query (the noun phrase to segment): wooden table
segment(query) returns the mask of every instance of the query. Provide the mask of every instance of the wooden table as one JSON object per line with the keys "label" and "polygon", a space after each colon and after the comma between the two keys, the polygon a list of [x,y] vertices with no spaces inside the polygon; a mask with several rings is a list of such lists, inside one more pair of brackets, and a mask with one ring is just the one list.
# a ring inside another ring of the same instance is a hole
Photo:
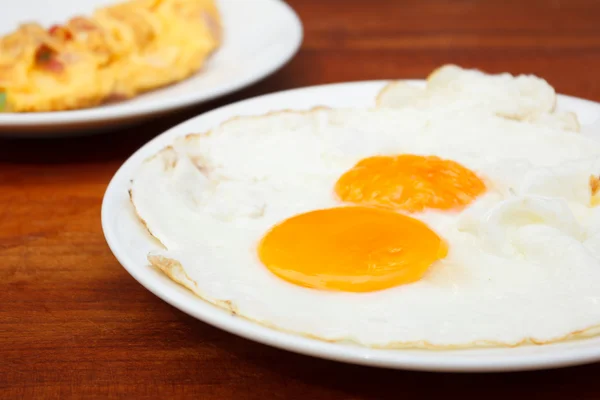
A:
{"label": "wooden table", "polygon": [[383,370],[340,364],[287,353],[230,335],[196,320],[171,307],[143,288],[120,266],[105,243],[100,224],[100,206],[106,185],[121,163],[141,145],[174,124],[218,106],[260,94],[294,87],[340,81],[391,78],[422,78],[434,68],[448,61],[493,72],[534,73],[546,78],[559,92],[600,101],[600,2],[579,0],[451,0],[290,0],[305,24],[306,36],[302,50],[289,65],[259,84],[223,99],[166,117],[139,127],[113,133],[79,138],[42,140],[0,140],[0,386],[0,396],[8,399],[27,398],[183,397],[209,399],[235,398],[288,399],[430,398],[452,394],[489,399],[536,395],[550,399],[597,399],[600,395],[597,385],[600,364],[545,372],[483,375],[437,374]]}

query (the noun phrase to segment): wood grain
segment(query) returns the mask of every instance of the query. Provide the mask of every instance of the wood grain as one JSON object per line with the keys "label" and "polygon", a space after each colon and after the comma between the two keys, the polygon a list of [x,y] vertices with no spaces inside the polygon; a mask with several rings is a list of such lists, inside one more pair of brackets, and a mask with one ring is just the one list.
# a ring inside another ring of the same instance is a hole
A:
{"label": "wood grain", "polygon": [[391,78],[422,78],[436,66],[450,62],[494,72],[534,73],[546,78],[559,92],[600,101],[600,1],[588,0],[426,0],[289,0],[305,23],[306,37],[299,55],[275,75],[234,95],[135,127],[109,134],[57,140],[0,140],[0,394],[1,398],[155,398],[344,399],[429,398],[460,394],[465,398],[504,399],[508,397],[538,396],[549,399],[597,399],[600,395],[595,383],[600,364],[542,372],[479,375],[422,373],[382,370],[335,363],[291,354],[241,339],[206,325],[174,309],[141,287],[117,262],[106,245],[100,226],[100,204],[108,181],[130,153],[167,128],[194,115],[234,101],[277,90],[338,81]]}

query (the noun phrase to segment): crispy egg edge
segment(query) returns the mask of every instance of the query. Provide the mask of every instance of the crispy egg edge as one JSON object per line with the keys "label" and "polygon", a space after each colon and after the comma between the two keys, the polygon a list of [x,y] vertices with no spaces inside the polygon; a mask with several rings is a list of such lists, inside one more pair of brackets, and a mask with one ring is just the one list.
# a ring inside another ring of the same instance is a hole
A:
{"label": "crispy egg edge", "polygon": [[356,345],[367,348],[392,350],[403,349],[450,350],[484,348],[512,348],[533,345],[537,346],[588,338],[600,335],[600,324],[581,330],[577,330],[557,338],[545,341],[529,337],[513,343],[489,340],[484,340],[452,345],[440,345],[431,343],[427,341],[392,342],[382,345],[367,345],[348,337],[329,339],[312,334],[285,329],[271,323],[254,319],[240,313],[238,307],[230,300],[219,299],[211,300],[201,292],[196,281],[192,280],[178,260],[161,256],[149,255],[148,260],[151,266],[158,269],[175,282],[189,290],[195,295],[206,302],[229,312],[233,316],[240,317],[246,320],[277,331],[330,343],[343,343]]}

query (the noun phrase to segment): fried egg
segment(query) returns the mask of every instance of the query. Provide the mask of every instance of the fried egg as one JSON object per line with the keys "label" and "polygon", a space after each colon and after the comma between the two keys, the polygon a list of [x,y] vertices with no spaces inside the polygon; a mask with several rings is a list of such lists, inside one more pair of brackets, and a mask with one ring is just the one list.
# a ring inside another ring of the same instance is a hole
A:
{"label": "fried egg", "polygon": [[516,76],[506,73],[492,75],[473,69],[466,69],[450,64],[437,69],[429,75],[425,89],[403,81],[392,82],[381,91],[377,98],[377,104],[382,107],[410,107],[427,108],[445,106],[459,112],[476,109],[489,112],[499,116],[570,131],[579,132],[580,128],[579,122],[575,113],[555,110],[556,94],[554,88],[543,79],[533,75],[522,75]]}
{"label": "fried egg", "polygon": [[148,255],[149,263],[203,299],[247,319],[277,329],[328,341],[340,341],[381,348],[423,347],[436,349],[545,343],[596,333],[600,322],[600,236],[597,229],[600,214],[594,204],[600,156],[599,142],[546,124],[514,120],[479,108],[459,113],[454,108],[439,105],[430,107],[383,107],[372,109],[319,109],[303,112],[281,112],[255,117],[236,117],[207,133],[185,136],[144,162],[133,178],[130,194],[137,216],[165,248]]}

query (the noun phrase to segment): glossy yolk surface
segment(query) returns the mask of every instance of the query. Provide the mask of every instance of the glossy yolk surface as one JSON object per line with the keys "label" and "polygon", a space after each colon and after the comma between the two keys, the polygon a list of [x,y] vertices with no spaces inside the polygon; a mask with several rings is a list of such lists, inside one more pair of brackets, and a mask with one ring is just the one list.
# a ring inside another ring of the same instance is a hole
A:
{"label": "glossy yolk surface", "polygon": [[336,193],[342,201],[358,204],[381,206],[404,210],[410,212],[416,212],[428,208],[445,210],[459,208],[467,205],[486,190],[485,184],[472,171],[453,161],[433,156],[401,155],[399,156],[377,156],[363,159],[339,179],[335,187]]}
{"label": "glossy yolk surface", "polygon": [[447,247],[440,237],[419,220],[386,209],[352,206],[318,210],[295,216],[282,222],[266,234],[258,248],[259,258],[266,267],[276,275],[292,283],[311,288],[357,292],[375,291],[419,280],[432,263],[446,255]]}

